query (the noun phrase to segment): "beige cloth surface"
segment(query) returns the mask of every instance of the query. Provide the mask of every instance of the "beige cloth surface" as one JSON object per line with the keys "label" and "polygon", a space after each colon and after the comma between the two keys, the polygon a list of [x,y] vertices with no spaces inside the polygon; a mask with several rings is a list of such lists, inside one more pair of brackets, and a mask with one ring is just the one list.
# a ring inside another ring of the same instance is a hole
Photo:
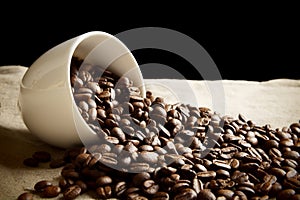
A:
{"label": "beige cloth surface", "polygon": [[[240,113],[260,125],[270,124],[274,128],[280,128],[284,126],[289,126],[291,123],[296,122],[300,119],[300,80],[277,79],[264,82],[234,81],[230,80],[203,82],[205,81],[188,81],[189,87],[187,87],[186,82],[182,80],[145,80],[147,89],[153,91],[154,95],[166,97],[167,102],[179,101],[186,104],[189,103],[196,106],[191,95],[191,88],[194,95],[198,97],[197,106],[211,107],[214,111],[213,103],[215,99],[223,103],[225,114],[235,117]],[[38,181],[44,179],[50,180],[54,182],[59,178],[61,169],[50,169],[47,163],[41,165],[37,168],[33,168],[27,167],[22,164],[24,158],[30,157],[35,151],[42,150],[49,151],[55,159],[61,157],[64,151],[48,145],[41,141],[30,133],[23,122],[17,104],[19,92],[19,83],[27,68],[22,66],[2,66],[0,69],[0,200],[5,200],[14,199],[26,189],[33,189],[33,185]],[[223,91],[225,95],[219,95],[213,99],[207,83],[216,84],[222,83]],[[82,195],[79,199],[92,199],[87,195]],[[172,95],[177,96],[174,99]]]}

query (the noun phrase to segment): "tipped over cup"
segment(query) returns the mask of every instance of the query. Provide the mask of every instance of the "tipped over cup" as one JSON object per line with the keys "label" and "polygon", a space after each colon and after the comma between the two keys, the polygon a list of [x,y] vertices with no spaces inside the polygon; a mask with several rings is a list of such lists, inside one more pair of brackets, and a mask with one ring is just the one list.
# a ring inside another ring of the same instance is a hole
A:
{"label": "tipped over cup", "polygon": [[70,39],[52,48],[39,57],[28,69],[24,75],[20,84],[19,107],[21,111],[23,120],[30,132],[45,142],[56,147],[67,148],[82,144],[83,142],[92,141],[99,139],[97,135],[80,114],[72,92],[70,67],[72,59],[76,57],[103,69],[108,69],[113,73],[120,77],[126,76],[132,81],[134,86],[138,88],[142,97],[146,94],[142,74],[138,65],[134,57],[128,48],[119,39],[108,33],[99,31],[91,31]]}

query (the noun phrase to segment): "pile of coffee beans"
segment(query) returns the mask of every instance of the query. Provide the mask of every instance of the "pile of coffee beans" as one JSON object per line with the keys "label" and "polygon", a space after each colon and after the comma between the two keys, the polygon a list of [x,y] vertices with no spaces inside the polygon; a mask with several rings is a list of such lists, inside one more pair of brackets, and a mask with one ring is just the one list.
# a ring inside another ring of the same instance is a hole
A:
{"label": "pile of coffee beans", "polygon": [[142,97],[139,90],[128,77],[117,77],[108,69],[85,63],[81,60],[74,57],[71,66],[71,83],[75,101],[78,107],[79,112],[87,124],[99,137],[99,141],[68,149],[60,159],[51,161],[51,168],[61,167],[61,178],[56,186],[46,180],[36,183],[35,191],[47,198],[62,195],[64,199],[69,200],[74,199],[84,193],[92,191],[97,199],[107,199],[112,198],[134,200],[152,199],[157,200],[201,200],[226,200],[249,199],[253,200],[264,199],[300,199],[300,175],[299,170],[300,158],[299,154],[300,144],[300,123],[296,122],[286,127],[273,129],[270,125],[259,126],[241,114],[235,118],[231,116],[222,116],[208,108],[191,106],[182,103],[174,104],[169,104],[161,97],[154,97],[150,91],[146,92],[146,97]]}

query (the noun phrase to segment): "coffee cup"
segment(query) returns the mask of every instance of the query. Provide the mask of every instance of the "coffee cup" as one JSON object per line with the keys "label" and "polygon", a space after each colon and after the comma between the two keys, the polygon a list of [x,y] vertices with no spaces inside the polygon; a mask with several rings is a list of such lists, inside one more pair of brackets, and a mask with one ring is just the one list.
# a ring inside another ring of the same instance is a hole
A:
{"label": "coffee cup", "polygon": [[65,41],[50,49],[43,54],[33,62],[24,75],[20,85],[19,106],[23,120],[30,132],[48,144],[62,148],[67,148],[82,144],[82,137],[86,141],[92,141],[98,138],[96,133],[89,127],[80,114],[77,106],[74,100],[70,80],[70,69],[71,59],[75,56],[97,65],[110,69],[115,74],[119,76],[125,76],[131,79],[134,85],[140,89],[141,95],[145,96],[145,89],[142,75],[137,62],[130,51],[123,42],[114,36],[108,33],[100,31],[91,31]]}

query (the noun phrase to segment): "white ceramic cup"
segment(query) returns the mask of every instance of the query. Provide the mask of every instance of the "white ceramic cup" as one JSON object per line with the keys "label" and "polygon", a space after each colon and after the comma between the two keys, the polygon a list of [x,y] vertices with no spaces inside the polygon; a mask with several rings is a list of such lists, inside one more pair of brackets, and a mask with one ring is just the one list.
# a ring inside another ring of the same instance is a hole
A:
{"label": "white ceramic cup", "polygon": [[139,87],[142,95],[145,96],[145,91],[142,74],[136,61],[128,48],[117,38],[105,32],[97,31],[91,31],[68,40],[52,48],[39,57],[29,68],[26,72],[21,82],[19,100],[18,104],[25,124],[31,132],[43,141],[49,144],[57,147],[66,148],[82,144],[82,139],[86,141],[91,141],[99,139],[95,133],[84,120],[80,114],[73,98],[70,81],[70,68],[71,58],[75,55],[92,63],[102,66],[110,67],[111,71],[120,76],[124,75],[130,78],[135,86]]}

